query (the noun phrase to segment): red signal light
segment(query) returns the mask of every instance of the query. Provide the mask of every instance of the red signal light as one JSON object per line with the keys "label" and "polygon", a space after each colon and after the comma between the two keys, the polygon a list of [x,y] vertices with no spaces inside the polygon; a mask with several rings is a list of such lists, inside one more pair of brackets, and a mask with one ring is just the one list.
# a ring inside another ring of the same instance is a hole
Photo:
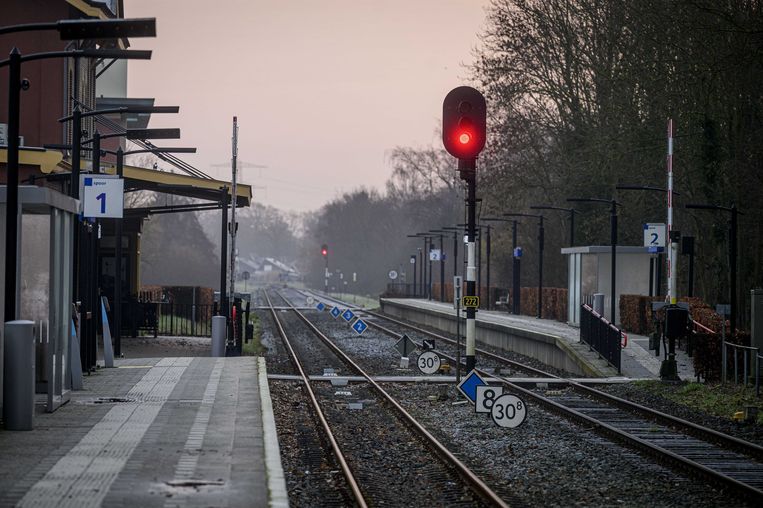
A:
{"label": "red signal light", "polygon": [[323,244],[321,248],[321,253],[323,257],[327,257],[328,253],[328,249],[327,245]]}
{"label": "red signal light", "polygon": [[464,86],[455,89],[448,93],[443,103],[443,127],[442,131],[444,146],[449,153],[460,160],[468,160],[475,159],[485,146],[486,136],[486,102],[481,93],[473,88]]}

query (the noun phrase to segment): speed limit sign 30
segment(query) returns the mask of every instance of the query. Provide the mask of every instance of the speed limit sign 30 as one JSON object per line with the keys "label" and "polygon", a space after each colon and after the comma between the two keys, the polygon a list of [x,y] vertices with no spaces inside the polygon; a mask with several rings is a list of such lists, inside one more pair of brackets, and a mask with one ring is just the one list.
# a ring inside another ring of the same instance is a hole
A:
{"label": "speed limit sign 30", "polygon": [[517,427],[523,423],[526,417],[527,413],[526,405],[522,399],[514,395],[508,394],[504,394],[494,400],[491,410],[491,416],[495,424],[501,427],[509,428],[513,428]]}
{"label": "speed limit sign 30", "polygon": [[418,356],[417,365],[420,371],[424,374],[430,375],[438,372],[441,366],[441,361],[439,355],[433,351],[425,351]]}

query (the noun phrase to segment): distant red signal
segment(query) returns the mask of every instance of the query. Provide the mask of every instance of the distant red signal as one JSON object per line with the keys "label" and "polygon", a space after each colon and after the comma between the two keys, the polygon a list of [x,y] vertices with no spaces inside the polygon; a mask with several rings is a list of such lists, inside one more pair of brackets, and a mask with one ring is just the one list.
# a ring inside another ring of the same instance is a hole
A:
{"label": "distant red signal", "polygon": [[327,257],[328,255],[328,249],[327,245],[323,244],[321,248],[321,253],[323,257]]}

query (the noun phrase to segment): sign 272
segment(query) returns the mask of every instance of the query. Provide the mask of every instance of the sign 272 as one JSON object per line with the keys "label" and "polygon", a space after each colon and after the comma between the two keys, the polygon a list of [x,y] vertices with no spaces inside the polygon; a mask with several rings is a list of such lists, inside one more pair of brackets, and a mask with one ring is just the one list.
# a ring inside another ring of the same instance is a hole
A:
{"label": "sign 272", "polygon": [[479,297],[477,296],[463,296],[462,299],[462,306],[465,308],[475,308],[479,307]]}

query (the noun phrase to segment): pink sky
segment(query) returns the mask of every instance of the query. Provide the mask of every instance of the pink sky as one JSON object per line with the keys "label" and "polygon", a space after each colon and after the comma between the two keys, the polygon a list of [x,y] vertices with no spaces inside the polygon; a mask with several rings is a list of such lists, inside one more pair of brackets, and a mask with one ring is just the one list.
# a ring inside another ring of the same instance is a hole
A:
{"label": "pink sky", "polygon": [[151,127],[181,127],[183,139],[165,145],[198,147],[198,153],[181,157],[213,177],[230,179],[229,169],[210,168],[210,164],[230,162],[231,117],[239,116],[239,160],[269,166],[265,169],[243,169],[243,181],[255,185],[255,201],[287,210],[305,211],[317,208],[341,193],[362,186],[382,188],[391,171],[387,153],[396,146],[442,146],[436,132],[440,122],[442,99],[451,88],[468,83],[468,64],[484,23],[486,0],[219,0],[215,2],[196,0],[125,0],[125,17],[157,17],[156,39],[133,39],[133,49],[153,49],[153,60],[129,62],[128,95],[132,97],[156,97],[156,105],[180,105],[180,115],[154,115]]}

